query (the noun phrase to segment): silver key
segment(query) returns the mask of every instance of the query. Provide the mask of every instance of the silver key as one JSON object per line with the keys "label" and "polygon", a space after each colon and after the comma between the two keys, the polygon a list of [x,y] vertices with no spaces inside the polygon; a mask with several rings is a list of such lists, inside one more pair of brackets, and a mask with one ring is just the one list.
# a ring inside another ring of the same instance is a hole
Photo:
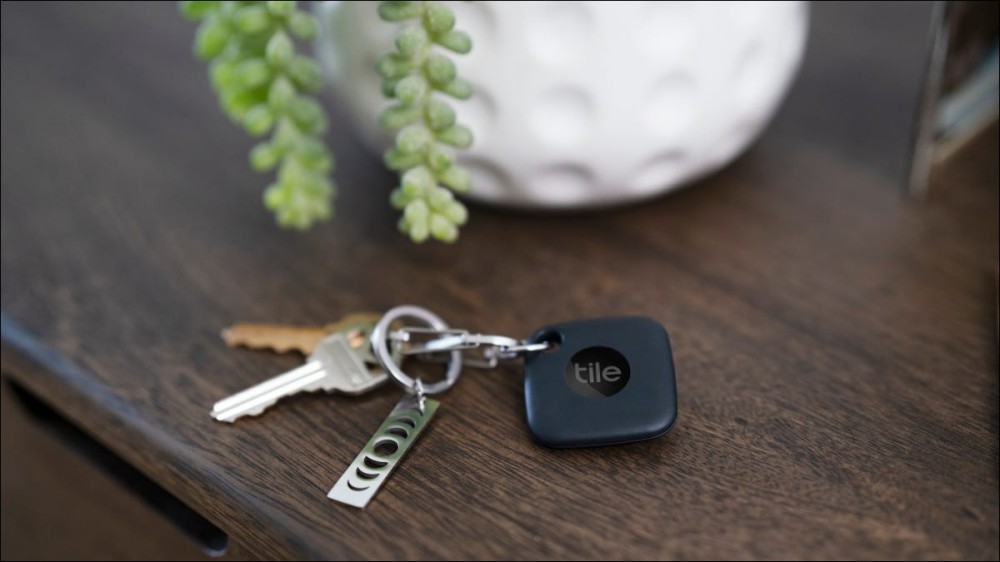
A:
{"label": "silver key", "polygon": [[282,398],[303,392],[314,392],[320,390],[356,395],[372,390],[386,381],[388,377],[380,367],[368,367],[363,359],[369,354],[367,342],[361,349],[352,349],[345,332],[336,332],[325,338],[319,343],[304,365],[219,401],[213,406],[212,417],[218,421],[232,422],[243,416],[260,414]]}

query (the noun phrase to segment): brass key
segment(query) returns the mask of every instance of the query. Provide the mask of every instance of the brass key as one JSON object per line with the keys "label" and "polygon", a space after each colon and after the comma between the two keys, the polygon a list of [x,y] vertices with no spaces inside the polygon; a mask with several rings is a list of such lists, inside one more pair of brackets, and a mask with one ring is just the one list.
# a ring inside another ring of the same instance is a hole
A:
{"label": "brass key", "polygon": [[[312,353],[319,342],[325,337],[335,332],[340,332],[352,327],[373,326],[381,316],[376,313],[362,312],[348,315],[337,322],[321,326],[310,326],[263,323],[237,323],[223,330],[220,335],[230,347],[244,346],[253,349],[269,349],[279,353],[295,351],[308,355]],[[357,330],[347,335],[354,348],[360,348],[363,343],[363,331]],[[376,363],[374,356],[368,351],[365,358],[366,362]]]}

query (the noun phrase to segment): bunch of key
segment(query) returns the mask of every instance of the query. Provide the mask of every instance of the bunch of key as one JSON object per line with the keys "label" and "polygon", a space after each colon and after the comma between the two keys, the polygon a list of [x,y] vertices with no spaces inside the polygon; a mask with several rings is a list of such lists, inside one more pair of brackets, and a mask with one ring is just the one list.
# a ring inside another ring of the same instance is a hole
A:
{"label": "bunch of key", "polygon": [[[676,420],[676,389],[669,337],[660,322],[644,317],[613,317],[545,325],[526,340],[450,328],[441,318],[425,308],[405,304],[380,315],[369,313],[353,314],[324,327],[299,327],[258,324],[237,324],[222,333],[228,345],[301,352],[307,356],[306,364],[215,403],[211,414],[216,420],[232,423],[242,416],[258,415],[281,398],[302,392],[326,391],[357,395],[373,389],[391,379],[406,393],[328,493],[328,498],[360,508],[366,506],[437,411],[439,402],[428,397],[449,390],[457,381],[464,366],[492,368],[500,361],[525,358],[525,397],[528,426],[537,442],[548,447],[587,447],[619,444],[654,438],[667,432]],[[402,371],[403,359],[414,358],[447,363],[444,380],[427,383]]]}
{"label": "bunch of key", "polygon": [[219,421],[232,422],[243,416],[259,415],[282,398],[304,392],[326,391],[357,395],[373,389],[385,382],[387,378],[371,351],[370,335],[379,314],[360,313],[347,316],[338,322],[320,327],[291,326],[267,324],[237,324],[223,331],[222,336],[228,345],[273,350],[280,353],[298,351],[308,357],[304,365],[244,390],[216,403],[212,411],[212,417]]}

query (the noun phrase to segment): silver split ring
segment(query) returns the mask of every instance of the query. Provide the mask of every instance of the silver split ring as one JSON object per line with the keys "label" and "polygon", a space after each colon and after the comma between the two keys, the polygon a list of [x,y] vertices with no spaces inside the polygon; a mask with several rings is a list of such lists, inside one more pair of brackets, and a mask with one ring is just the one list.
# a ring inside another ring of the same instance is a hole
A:
{"label": "silver split ring", "polygon": [[390,325],[397,320],[404,318],[413,318],[421,321],[436,330],[448,330],[449,326],[439,317],[427,309],[412,305],[404,305],[393,308],[385,313],[377,323],[371,333],[372,350],[375,357],[386,372],[409,393],[416,394],[422,385],[422,393],[429,395],[441,393],[449,389],[457,380],[462,368],[462,353],[458,350],[449,351],[450,356],[444,380],[432,383],[424,383],[405,374],[393,358],[389,348],[388,338]]}

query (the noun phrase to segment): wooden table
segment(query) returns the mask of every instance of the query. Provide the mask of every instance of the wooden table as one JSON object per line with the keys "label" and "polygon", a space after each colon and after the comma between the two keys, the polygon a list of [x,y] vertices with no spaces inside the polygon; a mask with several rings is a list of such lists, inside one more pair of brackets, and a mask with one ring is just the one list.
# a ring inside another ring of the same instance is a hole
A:
{"label": "wooden table", "polygon": [[[640,205],[587,214],[530,214],[476,206],[458,244],[415,246],[399,235],[386,199],[394,178],[339,125],[331,127],[341,189],[335,221],[305,234],[278,230],[259,199],[266,180],[247,169],[248,138],[224,119],[189,48],[193,29],[169,5],[2,4],[3,556],[199,557],[228,540],[227,557],[668,558],[998,558],[998,418],[997,333],[998,177],[996,128],[938,176],[928,202],[904,200],[899,181],[919,75],[926,6],[815,6],[809,57],[788,102],[762,140],[734,165],[690,189]],[[521,372],[515,364],[492,372],[470,372],[444,398],[439,416],[366,511],[329,502],[324,495],[401,394],[389,386],[363,398],[305,396],[233,426],[212,422],[207,412],[216,398],[297,364],[294,357],[225,348],[217,333],[233,320],[321,323],[358,309],[382,310],[402,302],[426,305],[457,326],[525,336],[542,323],[600,315],[645,314],[666,324],[674,345],[680,417],[668,437],[600,450],[549,450],[533,444],[525,429]],[[86,462],[63,443],[89,452]]]}

